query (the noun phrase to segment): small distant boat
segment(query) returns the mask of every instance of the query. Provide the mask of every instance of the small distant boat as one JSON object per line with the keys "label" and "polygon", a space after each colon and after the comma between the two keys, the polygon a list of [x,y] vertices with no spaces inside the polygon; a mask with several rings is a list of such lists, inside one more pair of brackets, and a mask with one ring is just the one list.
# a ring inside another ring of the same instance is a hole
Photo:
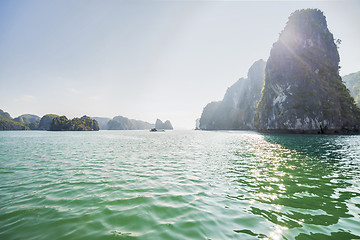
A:
{"label": "small distant boat", "polygon": [[165,130],[161,129],[152,128],[151,130],[150,128],[150,132],[165,132]]}

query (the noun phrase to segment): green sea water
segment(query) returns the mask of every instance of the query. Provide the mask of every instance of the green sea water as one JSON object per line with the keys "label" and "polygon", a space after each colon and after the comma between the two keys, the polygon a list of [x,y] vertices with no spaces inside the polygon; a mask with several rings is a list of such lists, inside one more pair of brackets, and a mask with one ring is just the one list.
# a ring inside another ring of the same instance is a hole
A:
{"label": "green sea water", "polygon": [[278,135],[269,135],[250,132],[232,132],[172,131],[153,133],[146,131],[53,132],[41,131],[10,131],[0,133],[0,239],[52,240],[59,239],[242,239],[360,239],[360,136]]}

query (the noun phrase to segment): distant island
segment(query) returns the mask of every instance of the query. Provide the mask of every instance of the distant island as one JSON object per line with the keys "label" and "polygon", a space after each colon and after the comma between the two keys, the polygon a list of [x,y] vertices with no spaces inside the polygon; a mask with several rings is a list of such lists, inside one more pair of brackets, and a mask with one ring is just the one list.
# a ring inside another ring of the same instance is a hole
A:
{"label": "distant island", "polygon": [[168,120],[167,120],[164,122],[163,122],[159,119],[157,119],[155,123],[155,128],[159,130],[173,130],[173,127],[170,121]]}
{"label": "distant island", "polygon": [[[312,133],[335,134],[360,134],[360,111],[359,107],[360,93],[360,72],[345,76],[343,80],[339,75],[339,61],[338,46],[342,41],[333,39],[333,35],[328,29],[325,17],[319,9],[302,9],[292,13],[284,29],[279,36],[279,40],[273,44],[269,58],[266,63],[260,60],[251,67],[247,79],[241,79],[227,90],[223,101],[209,103],[204,109],[200,119],[200,129],[205,130],[234,129],[255,129],[260,132],[281,133]],[[357,101],[357,107],[351,93]],[[350,93],[344,84],[348,86]]]}
{"label": "distant island", "polygon": [[141,130],[150,129],[154,127],[154,124],[149,123],[144,121],[132,119],[129,119],[125,117],[121,116],[117,116],[107,122],[107,128],[104,129],[111,130]]}
{"label": "distant island", "polygon": [[140,120],[130,119],[126,117],[121,116],[117,116],[113,118],[113,119],[101,117],[94,117],[91,119],[97,120],[99,123],[100,130],[149,130],[155,128],[159,129],[172,130],[173,128],[171,122],[168,120],[164,123],[159,119],[156,120],[155,124]]}

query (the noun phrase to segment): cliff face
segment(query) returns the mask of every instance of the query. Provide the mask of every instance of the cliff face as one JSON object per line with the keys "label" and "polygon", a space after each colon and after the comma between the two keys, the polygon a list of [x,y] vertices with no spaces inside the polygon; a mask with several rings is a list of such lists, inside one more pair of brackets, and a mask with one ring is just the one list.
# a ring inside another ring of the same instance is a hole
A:
{"label": "cliff face", "polygon": [[328,29],[325,17],[320,10],[307,9],[297,11],[292,14],[278,41],[274,43],[266,66],[264,87],[255,118],[255,125],[259,131],[268,132],[301,132],[344,133],[357,132],[359,128],[360,112],[339,76],[339,56],[333,36]]}
{"label": "cliff face", "polygon": [[195,125],[195,130],[200,130],[200,118],[198,118],[197,120],[196,118]]}
{"label": "cliff face", "polygon": [[259,60],[250,67],[247,78],[241,78],[236,83],[229,87],[222,101],[209,103],[204,109],[200,121],[200,129],[205,130],[237,130],[244,129],[242,130],[254,129],[254,118],[256,111],[256,105],[260,98],[264,80],[265,63],[263,60]]}
{"label": "cliff face", "polygon": [[50,127],[54,118],[59,117],[58,115],[54,114],[47,114],[43,116],[40,121],[39,126],[39,130],[50,130]]}

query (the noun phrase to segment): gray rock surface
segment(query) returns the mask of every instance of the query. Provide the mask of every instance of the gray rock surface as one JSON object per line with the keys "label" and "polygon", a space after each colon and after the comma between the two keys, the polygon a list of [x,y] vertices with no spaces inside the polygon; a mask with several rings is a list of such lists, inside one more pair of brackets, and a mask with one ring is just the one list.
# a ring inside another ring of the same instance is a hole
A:
{"label": "gray rock surface", "polygon": [[237,82],[227,89],[226,93],[222,101],[209,103],[204,109],[201,116],[199,128],[203,130],[244,130],[255,129],[254,122],[254,118],[256,111],[256,106],[260,98],[264,80],[264,74],[266,61],[258,60],[249,69],[247,78],[240,78]]}

